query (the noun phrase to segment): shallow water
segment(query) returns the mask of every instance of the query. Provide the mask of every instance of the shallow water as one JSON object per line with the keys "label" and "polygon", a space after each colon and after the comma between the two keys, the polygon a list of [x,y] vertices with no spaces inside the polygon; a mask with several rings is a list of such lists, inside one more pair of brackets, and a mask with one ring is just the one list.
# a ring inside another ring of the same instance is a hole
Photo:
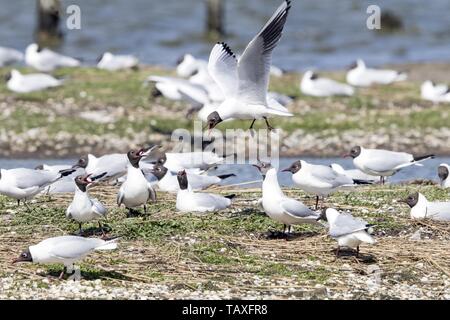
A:
{"label": "shallow water", "polygon": [[[291,70],[302,70],[312,67],[323,69],[339,69],[348,65],[357,57],[365,58],[370,64],[397,63],[419,61],[448,60],[450,49],[450,19],[446,16],[450,10],[450,0],[428,0],[425,8],[422,0],[377,1],[373,0],[303,0],[294,2],[283,37],[276,50],[273,61],[275,65]],[[205,20],[205,0],[135,0],[131,1],[119,0],[62,0],[63,6],[78,4],[81,9],[81,30],[65,30],[66,40],[60,50],[73,56],[85,58],[86,62],[93,62],[98,55],[107,50],[124,53],[134,53],[144,62],[154,64],[173,65],[179,56],[187,52],[204,58],[208,56],[212,45],[202,37]],[[279,4],[280,0],[226,0],[226,28],[228,35],[225,39],[236,52],[240,52]],[[32,41],[35,22],[35,1],[25,0],[0,0],[0,45],[15,47],[22,50]],[[402,18],[405,28],[403,32],[387,35],[381,35],[366,28],[367,8],[371,4],[378,4],[382,10],[388,9]]]}
{"label": "shallow water", "polygon": [[[389,183],[396,183],[408,181],[416,179],[430,179],[438,181],[437,172],[438,165],[442,163],[450,163],[450,157],[438,157],[423,162],[423,166],[413,166],[406,168],[399,172],[389,179]],[[233,164],[231,165],[223,165],[213,172],[218,174],[229,173],[235,173],[236,177],[227,178],[225,185],[234,184],[239,184],[249,182],[253,183],[241,185],[240,187],[253,187],[261,184],[254,182],[262,179],[257,169],[249,165],[239,165]],[[0,158],[0,168],[7,169],[17,167],[22,167],[33,168],[43,163],[51,165],[56,164],[74,164],[77,159],[8,159]],[[312,163],[328,165],[332,163],[337,163],[348,169],[353,168],[352,160],[347,158],[301,158]],[[291,173],[279,172],[279,183],[285,186],[292,186]],[[281,158],[279,167],[283,169],[287,167],[298,158]]]}

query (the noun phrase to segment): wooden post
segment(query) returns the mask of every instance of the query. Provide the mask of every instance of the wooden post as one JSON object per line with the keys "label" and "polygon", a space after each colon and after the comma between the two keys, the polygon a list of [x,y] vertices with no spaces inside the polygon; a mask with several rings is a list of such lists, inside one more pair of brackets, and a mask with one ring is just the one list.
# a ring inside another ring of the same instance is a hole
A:
{"label": "wooden post", "polygon": [[37,0],[37,22],[35,36],[38,43],[45,46],[53,46],[59,44],[61,39],[63,35],[60,27],[60,23],[61,5],[60,0]]}
{"label": "wooden post", "polygon": [[216,37],[223,36],[225,32],[224,31],[224,0],[207,0],[207,35],[211,37]]}

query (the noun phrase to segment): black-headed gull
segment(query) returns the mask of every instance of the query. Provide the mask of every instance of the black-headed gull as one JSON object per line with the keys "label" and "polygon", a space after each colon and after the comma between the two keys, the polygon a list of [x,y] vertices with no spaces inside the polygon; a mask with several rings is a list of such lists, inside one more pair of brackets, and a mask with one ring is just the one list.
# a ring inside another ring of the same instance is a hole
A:
{"label": "black-headed gull", "polygon": [[25,201],[30,199],[42,191],[48,186],[62,178],[73,173],[74,169],[63,170],[59,172],[52,172],[40,170],[36,170],[27,168],[16,168],[14,169],[0,169],[0,194],[16,199],[19,205],[21,199],[25,202]]}
{"label": "black-headed gull", "polygon": [[435,157],[431,154],[422,156],[415,156],[415,155],[403,152],[397,152],[380,149],[367,149],[361,146],[355,146],[350,151],[350,153],[345,155],[352,157],[354,166],[360,170],[370,175],[381,176],[381,183],[385,183],[385,177],[394,175],[395,173],[404,168],[413,165],[421,165],[420,162]]}
{"label": "black-headed gull", "polygon": [[198,110],[204,105],[209,103],[210,101],[208,93],[204,86],[192,83],[187,80],[178,78],[171,77],[155,76],[149,76],[146,81],[155,83],[154,91],[152,92],[152,96],[155,97],[161,95],[168,99],[176,101],[184,101],[190,104],[194,110]]}
{"label": "black-headed gull", "polygon": [[440,180],[440,183],[441,187],[445,188],[449,188],[450,186],[450,178],[449,180],[450,167],[449,165],[445,163],[441,163],[438,167],[438,176]]}
{"label": "black-headed gull", "polygon": [[322,215],[322,219],[328,221],[329,227],[329,235],[338,242],[337,256],[339,256],[340,247],[356,248],[356,254],[359,255],[359,247],[361,243],[375,244],[375,240],[371,235],[372,231],[372,226],[362,219],[353,217],[352,215],[345,213],[340,213],[335,209],[331,208],[327,208]]}
{"label": "black-headed gull", "polygon": [[340,188],[345,187],[355,186],[355,184],[366,184],[365,181],[354,180],[343,174],[337,172],[328,166],[309,163],[303,160],[297,160],[290,167],[281,171],[292,173],[292,179],[295,185],[299,187],[306,192],[316,195],[316,210],[318,207],[319,196],[324,197],[336,191]]}
{"label": "black-headed gull", "polygon": [[428,201],[424,195],[418,192],[416,192],[409,195],[406,199],[402,201],[408,204],[411,209],[410,214],[411,218],[416,219],[432,219],[440,221],[450,221],[450,202],[437,202]]}
{"label": "black-headed gull", "polygon": [[230,156],[234,156],[234,154],[223,157],[214,152],[208,151],[193,151],[195,152],[175,153],[170,153],[168,152],[161,155],[155,162],[163,165],[171,171],[176,172],[183,170],[198,169],[202,170],[206,170],[219,164],[221,164]]}
{"label": "black-headed gull", "polygon": [[352,96],[354,93],[354,88],[347,84],[338,82],[334,80],[320,77],[314,72],[309,70],[305,72],[302,78],[300,85],[300,89],[303,94],[317,97],[340,96]]}
{"label": "black-headed gull", "polygon": [[60,275],[60,280],[64,275],[65,271],[69,269],[73,270],[74,263],[85,258],[90,252],[101,250],[113,250],[117,248],[117,242],[118,238],[107,241],[95,238],[86,238],[78,236],[60,236],[58,237],[48,238],[35,245],[30,246],[27,250],[23,251],[18,258],[13,261],[13,263],[24,262],[29,262],[43,264],[64,264],[64,269]]}
{"label": "black-headed gull", "polygon": [[[82,168],[76,168],[73,173],[69,175],[62,178],[48,186],[43,192],[47,194],[66,193],[73,193],[76,189],[76,185],[74,179],[76,176],[84,174],[85,170]],[[48,171],[56,173],[63,170],[67,170],[73,167],[70,165],[53,165],[41,164],[34,169],[37,170],[41,170]]]}
{"label": "black-headed gull", "polygon": [[[102,176],[97,177],[90,175],[78,175],[74,180],[77,187],[76,188],[73,199],[66,211],[66,217],[74,220],[79,223],[79,228],[80,236],[82,233],[82,223],[88,222],[106,217],[107,210],[101,202],[95,198],[91,198],[88,192],[88,187],[96,180]],[[100,229],[102,229],[101,223],[99,222]]]}
{"label": "black-headed gull", "polygon": [[98,58],[97,68],[111,71],[115,71],[125,69],[134,69],[138,67],[139,62],[138,58],[132,55],[115,55],[109,52],[105,52]]}
{"label": "black-headed gull", "polygon": [[422,99],[427,100],[434,102],[450,102],[450,91],[449,87],[445,84],[436,84],[430,80],[426,80],[421,86],[421,95]]}
{"label": "black-headed gull", "polygon": [[189,186],[187,174],[185,170],[183,170],[177,173],[177,178],[179,185],[179,191],[177,192],[176,205],[176,209],[182,212],[209,212],[222,210],[230,206],[232,201],[231,200],[236,195],[223,196],[210,193],[194,192]]}
{"label": "black-headed gull", "polygon": [[0,67],[6,66],[14,63],[22,61],[24,58],[24,54],[21,52],[17,50],[12,48],[2,47],[0,45]]}
{"label": "black-headed gull", "polygon": [[33,43],[28,45],[25,52],[25,60],[26,64],[40,71],[45,72],[51,72],[57,68],[64,67],[77,67],[81,65],[80,61],[71,57],[65,56],[49,49],[40,47],[37,43]]}
{"label": "black-headed gull", "polygon": [[95,176],[99,175],[107,171],[107,174],[103,177],[102,177],[101,181],[112,181],[116,180],[127,173],[128,159],[126,154],[113,153],[115,154],[109,154],[99,157],[89,154],[80,158],[73,168],[83,168],[87,174]]}
{"label": "black-headed gull", "polygon": [[354,180],[371,182],[372,183],[379,180],[381,178],[380,177],[367,174],[358,169],[345,169],[340,165],[336,163],[332,163],[330,166],[332,169],[341,174],[343,174]]}
{"label": "black-headed gull", "polygon": [[252,120],[251,129],[256,119],[264,119],[269,130],[273,130],[267,119],[272,116],[293,116],[290,112],[270,107],[267,100],[267,93],[269,81],[269,75],[272,53],[279,40],[290,9],[290,1],[288,0],[282,3],[259,33],[254,37],[238,60],[235,55],[225,43],[217,43],[213,48],[209,58],[208,69],[211,76],[221,88],[225,98],[217,110],[208,115],[208,129],[212,129],[221,122],[227,119],[247,119]]}
{"label": "black-headed gull", "polygon": [[289,232],[290,234],[292,225],[305,224],[318,224],[317,220],[320,216],[320,213],[313,211],[301,202],[287,196],[282,191],[278,182],[277,172],[276,168],[271,167],[270,163],[260,162],[254,166],[260,171],[264,178],[262,186],[262,207],[267,215],[274,220],[284,225],[283,233]]}
{"label": "black-headed gull", "polygon": [[[179,188],[179,182],[178,184],[177,174],[169,170],[161,164],[155,164],[150,171],[153,175],[157,177],[158,181],[156,185],[159,190],[165,192],[170,192],[174,193],[178,192]],[[192,173],[187,172],[187,176],[189,183],[190,188],[196,191],[205,189],[213,185],[220,183],[223,180],[236,175],[232,174],[227,174],[216,176],[203,175]]]}
{"label": "black-headed gull", "polygon": [[5,79],[7,82],[7,88],[12,91],[19,93],[26,93],[43,90],[48,88],[61,86],[63,84],[63,80],[57,79],[50,75],[42,73],[24,74],[21,73],[17,70],[13,69],[7,74]]}
{"label": "black-headed gull", "polygon": [[395,70],[383,69],[375,69],[366,67],[366,65],[363,60],[359,59],[351,66],[351,69],[347,72],[346,79],[349,84],[354,86],[367,87],[372,85],[379,84],[385,85],[390,84],[394,82],[403,81],[407,79],[407,74]]}
{"label": "black-headed gull", "polygon": [[150,183],[148,182],[139,166],[139,163],[141,159],[149,154],[153,148],[147,149],[131,150],[126,154],[129,161],[127,168],[127,176],[125,181],[120,188],[117,197],[117,204],[119,207],[123,204],[129,211],[129,217],[138,212],[132,209],[143,205],[145,214],[147,213],[147,209],[146,205],[151,199],[154,203],[156,200],[156,193]]}

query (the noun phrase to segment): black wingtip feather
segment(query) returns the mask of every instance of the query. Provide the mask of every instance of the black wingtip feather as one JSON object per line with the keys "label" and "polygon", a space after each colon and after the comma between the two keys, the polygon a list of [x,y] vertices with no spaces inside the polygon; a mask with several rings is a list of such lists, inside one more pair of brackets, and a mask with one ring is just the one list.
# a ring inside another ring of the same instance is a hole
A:
{"label": "black wingtip feather", "polygon": [[236,194],[232,194],[230,195],[226,195],[225,198],[227,198],[231,200],[232,199],[236,197]]}

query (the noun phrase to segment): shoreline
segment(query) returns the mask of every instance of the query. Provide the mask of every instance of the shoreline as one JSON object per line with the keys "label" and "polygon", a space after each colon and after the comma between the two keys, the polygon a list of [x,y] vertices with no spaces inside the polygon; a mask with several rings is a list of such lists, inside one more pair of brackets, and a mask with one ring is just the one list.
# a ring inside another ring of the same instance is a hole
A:
{"label": "shoreline", "polygon": [[[138,71],[108,72],[92,68],[61,69],[55,72],[56,76],[67,77],[67,83],[62,87],[46,91],[27,94],[10,93],[3,84],[0,89],[0,157],[18,159],[75,158],[87,153],[98,155],[114,152],[124,152],[139,145],[161,144],[170,150],[170,133],[177,128],[186,128],[192,132],[192,121],[185,116],[186,107],[185,103],[169,101],[163,98],[150,97],[151,85],[145,87],[142,82],[149,74],[174,76],[174,71],[153,66],[142,66]],[[450,138],[450,128],[447,120],[450,115],[450,104],[436,104],[420,99],[420,83],[427,78],[439,82],[446,81],[450,72],[450,63],[422,63],[390,66],[400,71],[408,71],[409,80],[391,85],[357,89],[357,94],[352,97],[315,98],[302,95],[299,90],[300,73],[290,73],[280,78],[271,78],[271,90],[295,97],[295,101],[287,107],[296,115],[289,119],[273,118],[273,127],[281,129],[281,140],[280,157],[323,157],[338,156],[355,145],[362,145],[368,148],[382,148],[419,154],[432,153],[442,156],[450,156],[450,148],[447,143]],[[247,121],[233,121],[220,125],[219,130],[248,127]],[[341,81],[345,80],[345,71],[320,72],[320,74]],[[1,68],[0,73],[5,73],[11,68]],[[256,124],[255,129],[264,128],[263,124]],[[20,68],[27,73],[33,70]]]}

